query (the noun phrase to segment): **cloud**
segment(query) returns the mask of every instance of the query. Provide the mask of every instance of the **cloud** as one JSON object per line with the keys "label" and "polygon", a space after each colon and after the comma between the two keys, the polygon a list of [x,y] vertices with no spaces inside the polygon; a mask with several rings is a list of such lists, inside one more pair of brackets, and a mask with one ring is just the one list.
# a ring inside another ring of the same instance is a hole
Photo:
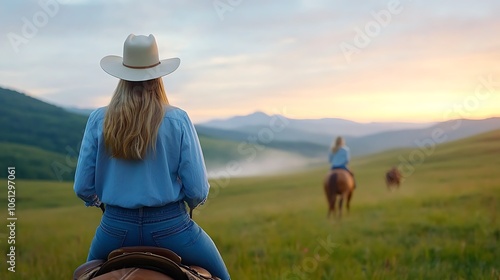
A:
{"label": "cloud", "polygon": [[[400,1],[402,13],[392,15],[390,22],[348,61],[338,45],[344,42],[353,44],[359,30],[363,30],[391,1],[371,1],[362,5],[346,1],[305,0],[281,1],[242,1],[221,18],[213,6],[213,1],[150,1],[139,4],[133,1],[60,0],[58,10],[16,53],[7,39],[0,46],[0,85],[23,89],[31,94],[60,105],[82,107],[104,106],[118,81],[101,71],[99,64],[100,58],[110,54],[121,55],[123,42],[128,34],[156,34],[161,57],[181,57],[180,69],[164,79],[170,100],[195,115],[194,120],[225,116],[238,112],[248,112],[286,105],[306,116],[331,116],[328,103],[343,104],[345,108],[355,107],[357,100],[369,97],[388,98],[403,109],[415,94],[442,96],[439,106],[443,106],[455,94],[461,96],[468,93],[477,81],[477,76],[488,74],[500,75],[497,65],[500,40],[496,33],[500,26],[498,1]],[[30,21],[37,13],[45,11],[38,1],[8,1],[2,4],[0,34],[5,40],[10,32],[22,34],[24,18]],[[348,109],[341,117],[356,118]],[[43,3],[52,3],[56,0],[47,0]],[[381,113],[373,110],[374,117]]]}

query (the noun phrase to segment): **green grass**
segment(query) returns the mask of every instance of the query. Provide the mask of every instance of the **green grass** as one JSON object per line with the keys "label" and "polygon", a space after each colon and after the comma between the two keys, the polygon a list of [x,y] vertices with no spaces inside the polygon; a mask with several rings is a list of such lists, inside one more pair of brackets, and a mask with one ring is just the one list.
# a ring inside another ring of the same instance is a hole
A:
{"label": "green grass", "polygon": [[[326,220],[326,202],[321,185],[326,168],[313,169],[288,175],[214,180],[208,203],[196,212],[194,218],[212,237],[222,253],[233,279],[500,279],[500,177],[498,170],[500,163],[500,131],[439,146],[420,164],[414,162],[414,171],[407,176],[400,190],[387,192],[382,175],[390,166],[399,164],[398,156],[408,157],[415,150],[398,150],[357,159],[352,163],[359,186],[354,194],[350,213],[340,220]],[[85,260],[89,245],[100,217],[99,209],[88,209],[73,195],[71,183],[17,180],[17,198],[17,273],[7,273],[4,260],[0,265],[0,279],[69,279],[75,267]],[[0,239],[4,257],[7,249],[6,239],[4,234]],[[0,200],[5,201],[6,190],[0,193]],[[0,218],[5,221],[5,211],[1,210]]]}

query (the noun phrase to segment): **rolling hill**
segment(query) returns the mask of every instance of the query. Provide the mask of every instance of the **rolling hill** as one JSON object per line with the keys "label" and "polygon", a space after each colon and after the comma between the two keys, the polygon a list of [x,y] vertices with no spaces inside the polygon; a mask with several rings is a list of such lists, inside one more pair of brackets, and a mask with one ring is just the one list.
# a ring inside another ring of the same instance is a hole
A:
{"label": "rolling hill", "polygon": [[[443,134],[444,142],[456,140],[500,128],[500,117],[478,120],[460,119],[431,124],[391,123],[376,123],[362,124],[339,119],[301,120],[288,119],[280,115],[269,116],[260,112],[245,116],[240,116],[227,119],[208,122],[198,125],[197,129],[210,136],[230,139],[234,141],[244,141],[250,137],[254,137],[265,131],[270,131],[273,118],[282,125],[282,129],[272,134],[272,140],[264,145],[271,147],[293,150],[309,157],[322,157],[337,135],[343,136],[351,150],[353,156],[362,156],[395,148],[416,147],[432,137],[433,133],[437,131]],[[290,148],[286,143],[293,143]]]}
{"label": "rolling hill", "polygon": [[347,140],[353,152],[353,156],[359,156],[391,149],[409,147],[417,147],[425,144],[422,143],[431,141],[434,133],[442,134],[443,142],[447,142],[465,138],[490,131],[500,129],[500,118],[489,118],[481,120],[467,120],[465,119],[442,122],[427,128],[384,132],[358,138],[352,137],[347,137]]}
{"label": "rolling hill", "polygon": [[0,135],[0,143],[5,142],[37,147],[41,149],[58,153],[65,155],[69,149],[75,149],[80,141],[84,130],[87,118],[77,114],[72,114],[61,108],[41,101],[24,94],[8,89],[0,88],[0,129],[2,132]]}
{"label": "rolling hill", "polygon": [[[199,135],[219,139],[223,139],[254,146],[271,148],[293,153],[312,158],[323,156],[328,149],[327,145],[320,144],[309,138],[312,135],[298,131],[294,131],[298,134],[295,134],[288,129],[275,132],[267,127],[254,127],[245,129],[231,130],[213,128],[202,125],[196,125],[196,129]],[[305,137],[296,137],[296,135],[302,135]]]}
{"label": "rolling hill", "polygon": [[[41,101],[24,94],[8,89],[0,88],[0,132],[0,166],[15,166],[19,171],[19,178],[63,180],[73,180],[76,158],[87,118],[77,114],[72,114],[61,108]],[[0,177],[6,177],[6,170],[1,169]]]}
{"label": "rolling hill", "polygon": [[[88,115],[88,110],[78,110],[74,113],[69,110],[52,105],[10,89],[0,88],[0,132],[0,166],[14,166],[23,171],[18,173],[18,178],[64,180],[73,180],[79,148]],[[238,175],[243,175],[263,171],[255,167],[267,165],[267,170],[275,170],[269,162],[273,158],[289,159],[287,163],[281,163],[284,167],[297,166],[298,162],[302,162],[304,154],[309,155],[313,149],[295,149],[292,142],[282,146],[278,143],[265,147],[241,137],[217,137],[217,133],[201,129],[202,133],[198,132],[209,174],[218,174],[224,171],[230,162],[238,162],[243,169]],[[2,169],[0,173],[0,177],[6,177],[6,170]]]}
{"label": "rolling hill", "polygon": [[[302,120],[289,119],[279,115],[269,116],[260,112],[246,116],[239,116],[225,120],[218,120],[196,125],[209,173],[213,175],[227,173],[235,162],[240,168],[236,175],[241,176],[294,170],[324,161],[331,142],[336,135],[331,134],[341,131],[346,133],[345,137],[353,155],[358,157],[390,149],[423,145],[431,139],[434,131],[440,131],[447,142],[495,129],[500,129],[500,117],[482,120],[455,120],[436,124],[382,123],[361,124],[340,119]],[[73,110],[61,108],[9,89],[0,88],[0,147],[0,165],[5,166],[15,165],[26,172],[20,174],[21,178],[63,180],[73,179],[81,139],[89,110]],[[6,170],[0,170],[0,177],[6,177]],[[350,131],[355,131],[353,135],[346,134]],[[378,132],[367,135],[368,132]]]}
{"label": "rolling hill", "polygon": [[22,178],[52,180],[64,181],[73,180],[76,164],[76,157],[67,157],[66,155],[49,151],[33,146],[2,142],[4,143],[0,143],[0,164],[2,168],[0,171],[0,177],[4,178],[7,177],[7,167],[16,167],[17,173],[17,177]]}

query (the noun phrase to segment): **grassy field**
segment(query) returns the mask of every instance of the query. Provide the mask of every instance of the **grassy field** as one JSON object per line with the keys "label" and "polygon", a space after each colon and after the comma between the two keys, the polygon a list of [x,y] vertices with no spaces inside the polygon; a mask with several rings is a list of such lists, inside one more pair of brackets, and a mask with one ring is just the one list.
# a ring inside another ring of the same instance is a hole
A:
{"label": "grassy field", "polygon": [[[354,194],[350,213],[340,220],[326,220],[326,202],[321,185],[326,168],[317,168],[289,175],[214,180],[210,197],[206,205],[197,211],[194,218],[212,237],[218,246],[234,279],[496,279],[500,279],[500,131],[430,148],[426,150],[399,150],[353,160],[353,166],[359,186]],[[2,226],[0,239],[2,246],[1,279],[70,279],[73,269],[85,260],[90,241],[101,216],[98,209],[88,209],[73,195],[71,183],[16,180],[17,200],[16,273],[7,272],[5,257],[7,253],[6,227]],[[406,178],[400,190],[389,192],[384,188],[383,175],[385,170],[406,161],[405,170]],[[6,209],[1,211],[0,218],[6,223]],[[6,202],[6,190],[4,186],[0,199]]]}

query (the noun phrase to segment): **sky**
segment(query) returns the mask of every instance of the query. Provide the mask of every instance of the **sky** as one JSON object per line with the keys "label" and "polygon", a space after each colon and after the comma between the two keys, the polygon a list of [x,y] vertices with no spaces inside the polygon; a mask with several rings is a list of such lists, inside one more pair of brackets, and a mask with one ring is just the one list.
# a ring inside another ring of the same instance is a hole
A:
{"label": "sky", "polygon": [[2,1],[0,8],[0,86],[15,89],[42,100],[63,107],[94,108],[107,105],[118,80],[105,73],[99,66],[100,59],[107,55],[122,55],[123,42],[129,34],[155,35],[161,59],[179,57],[182,62],[178,70],[163,78],[170,103],[187,111],[193,121],[198,123],[213,119],[248,114],[257,111],[304,119],[327,118],[342,118],[360,122],[398,121],[413,122],[433,122],[459,118],[480,119],[500,115],[500,0],[471,1],[463,0],[422,1],[398,0],[352,1],[318,0],[172,0],[156,1],[106,0],[28,0],[24,1]]}

